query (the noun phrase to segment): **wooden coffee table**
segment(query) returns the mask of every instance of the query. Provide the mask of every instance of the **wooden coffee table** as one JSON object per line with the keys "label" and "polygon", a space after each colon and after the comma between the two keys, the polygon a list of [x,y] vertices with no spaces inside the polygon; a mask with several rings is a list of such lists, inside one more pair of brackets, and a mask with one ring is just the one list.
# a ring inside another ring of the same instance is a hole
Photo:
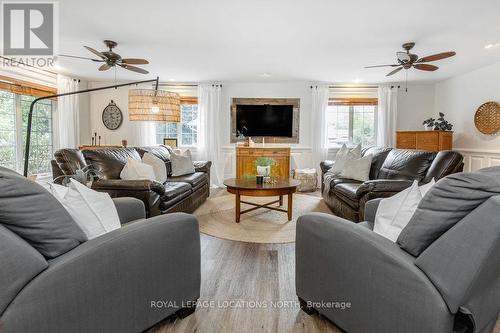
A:
{"label": "wooden coffee table", "polygon": [[[227,187],[227,191],[235,195],[235,211],[236,223],[239,223],[241,214],[247,213],[260,208],[264,208],[277,211],[288,213],[288,221],[292,220],[292,207],[293,195],[300,184],[299,181],[292,179],[279,179],[273,184],[268,183],[262,184],[257,184],[255,179],[244,179],[232,178],[224,181],[224,185]],[[265,197],[272,196],[278,196],[280,199],[264,204],[259,204],[241,200],[241,196]],[[288,205],[287,210],[280,208],[283,204],[283,195],[288,195]],[[254,206],[256,206],[242,211],[240,207],[242,203]],[[278,207],[269,206],[278,203]]]}

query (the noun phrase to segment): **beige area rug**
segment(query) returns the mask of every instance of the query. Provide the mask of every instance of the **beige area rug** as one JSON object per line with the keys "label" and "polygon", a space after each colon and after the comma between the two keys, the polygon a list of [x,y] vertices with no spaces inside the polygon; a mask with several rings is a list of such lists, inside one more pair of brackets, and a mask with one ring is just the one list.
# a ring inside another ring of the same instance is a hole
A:
{"label": "beige area rug", "polygon": [[[198,218],[200,225],[200,232],[220,238],[237,241],[257,243],[289,243],[295,241],[296,221],[299,216],[309,212],[319,212],[332,213],[321,198],[300,194],[294,194],[293,201],[293,217],[292,221],[288,222],[286,213],[261,208],[241,215],[240,223],[235,223],[235,195],[225,195],[218,197],[210,198],[193,213]],[[242,200],[262,204],[277,200],[277,197],[246,197],[242,196]],[[246,204],[241,204],[241,210],[245,210],[254,207]],[[283,209],[287,209],[287,196],[282,197],[284,202]]]}

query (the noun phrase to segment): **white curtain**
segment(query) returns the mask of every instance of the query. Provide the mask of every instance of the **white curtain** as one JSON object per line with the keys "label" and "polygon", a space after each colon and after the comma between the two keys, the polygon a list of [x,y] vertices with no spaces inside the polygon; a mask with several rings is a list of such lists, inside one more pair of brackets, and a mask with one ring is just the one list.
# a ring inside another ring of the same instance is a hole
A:
{"label": "white curtain", "polygon": [[320,163],[326,159],[328,154],[326,124],[326,111],[328,106],[329,92],[329,87],[325,85],[313,86],[311,90],[312,98],[311,126],[312,140],[312,161],[313,165],[311,166],[319,170]]}
{"label": "white curtain", "polygon": [[397,89],[385,85],[378,88],[378,101],[377,124],[377,146],[384,147],[395,147],[395,136],[397,116]]}
{"label": "white curtain", "polygon": [[156,145],[156,133],[155,122],[149,121],[129,121],[130,136],[128,138],[128,146],[149,146]]}
{"label": "white curtain", "polygon": [[[58,116],[59,148],[77,148],[80,144],[79,103],[79,99],[78,95],[69,95],[69,96],[58,97],[58,106],[57,104]],[[58,93],[65,93],[79,90],[79,81],[59,74],[57,76],[57,89]]]}
{"label": "white curtain", "polygon": [[221,100],[221,85],[215,84],[201,84],[198,88],[198,111],[200,123],[197,150],[198,159],[212,161],[211,174],[211,185],[219,187],[223,185],[224,164],[222,157],[220,141],[221,125],[221,115],[222,111]]}

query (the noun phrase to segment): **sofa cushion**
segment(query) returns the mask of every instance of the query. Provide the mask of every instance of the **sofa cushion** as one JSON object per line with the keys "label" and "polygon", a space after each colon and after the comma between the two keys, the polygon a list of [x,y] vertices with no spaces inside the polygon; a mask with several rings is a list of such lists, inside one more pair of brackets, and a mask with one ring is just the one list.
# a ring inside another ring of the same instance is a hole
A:
{"label": "sofa cushion", "polygon": [[196,172],[194,173],[175,177],[171,177],[167,180],[170,182],[182,182],[189,183],[193,188],[197,187],[202,184],[207,182],[207,174],[203,172]]}
{"label": "sofa cushion", "polygon": [[139,160],[140,162],[141,158],[137,151],[133,148],[108,148],[104,149],[84,150],[83,155],[88,165],[90,165],[95,170],[101,172],[104,179],[120,179],[120,173],[129,159]]}
{"label": "sofa cushion", "polygon": [[407,225],[402,231],[397,241],[401,248],[413,255],[418,256],[431,244],[437,239],[480,205],[493,196],[500,195],[500,167],[491,167],[471,173],[457,173],[444,178],[437,182],[429,191],[419,204],[415,213]]}
{"label": "sofa cushion", "polygon": [[0,313],[3,313],[5,309],[23,287],[42,271],[48,267],[48,263],[39,252],[32,247],[27,242],[11,231],[0,225],[0,252],[2,255],[2,267],[0,270]]}
{"label": "sofa cushion", "polygon": [[409,150],[393,149],[388,154],[378,174],[378,179],[418,180],[419,182],[423,180],[436,154],[435,152],[414,150]]}
{"label": "sofa cushion", "polygon": [[380,169],[392,148],[384,147],[370,147],[362,150],[362,156],[372,155],[372,161],[370,170],[369,179],[377,179]]}
{"label": "sofa cushion", "polygon": [[40,185],[19,175],[13,174],[11,170],[0,167],[0,223],[25,240],[47,258],[54,258],[72,249],[88,239],[59,201]]}
{"label": "sofa cushion", "polygon": [[165,192],[162,196],[162,200],[169,201],[177,197],[184,197],[188,195],[192,192],[192,187],[190,184],[183,182],[166,182],[165,185]]}
{"label": "sofa cushion", "polygon": [[356,194],[357,190],[362,183],[358,182],[359,183],[343,183],[335,186],[333,190],[334,194],[341,198],[350,206],[355,209],[359,209],[359,199]]}
{"label": "sofa cushion", "polygon": [[423,182],[425,183],[429,182],[434,178],[436,181],[450,174],[463,171],[463,157],[460,153],[453,151],[442,151],[438,152],[428,170]]}
{"label": "sofa cushion", "polygon": [[72,149],[66,148],[68,149],[62,149],[55,152],[54,155],[55,160],[58,166],[63,172],[66,175],[72,175],[76,174],[76,171],[83,168],[87,166],[85,159],[81,151],[77,149]]}

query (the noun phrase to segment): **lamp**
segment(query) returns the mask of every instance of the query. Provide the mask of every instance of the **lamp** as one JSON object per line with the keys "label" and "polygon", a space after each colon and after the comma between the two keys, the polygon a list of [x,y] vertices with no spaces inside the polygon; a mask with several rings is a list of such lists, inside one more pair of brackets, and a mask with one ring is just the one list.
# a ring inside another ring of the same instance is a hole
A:
{"label": "lamp", "polygon": [[130,121],[150,121],[173,122],[180,122],[180,98],[179,94],[162,90],[148,89],[133,89],[129,91],[129,101],[128,108]]}

